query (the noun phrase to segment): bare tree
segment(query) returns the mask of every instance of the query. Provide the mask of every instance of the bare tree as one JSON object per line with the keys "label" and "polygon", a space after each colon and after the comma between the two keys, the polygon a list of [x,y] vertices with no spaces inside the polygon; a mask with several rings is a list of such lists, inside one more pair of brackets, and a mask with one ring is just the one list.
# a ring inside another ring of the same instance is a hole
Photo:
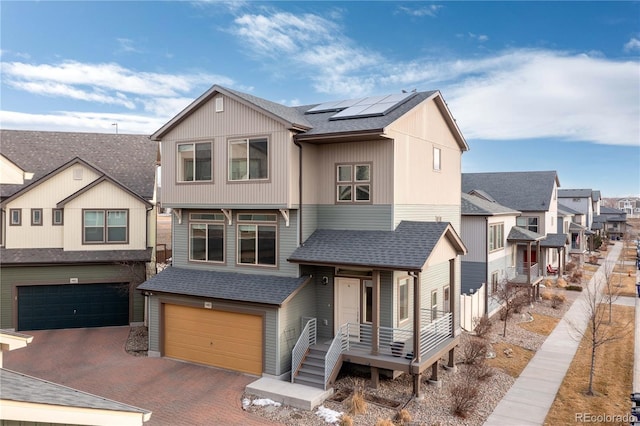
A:
{"label": "bare tree", "polygon": [[604,286],[603,290],[604,294],[604,299],[608,306],[608,323],[610,324],[612,321],[612,307],[614,302],[619,298],[620,294],[621,280],[618,286],[614,286],[614,270],[615,266],[612,262],[605,260],[601,266],[599,272],[601,273]]}
{"label": "bare tree", "polygon": [[524,306],[530,303],[529,287],[524,288],[510,283],[504,280],[498,284],[497,292],[496,290],[492,295],[492,297],[499,302],[502,307],[500,312],[500,316],[504,321],[503,336],[506,337],[507,327],[507,322],[509,318],[514,312],[518,312]]}
{"label": "bare tree", "polygon": [[631,322],[627,323],[620,327],[614,327],[611,323],[611,314],[609,308],[609,321],[607,321],[607,313],[606,304],[611,303],[611,297],[607,294],[604,282],[604,274],[596,274],[593,280],[593,284],[584,287],[583,298],[576,303],[582,303],[582,308],[586,314],[587,322],[586,327],[580,325],[572,322],[568,322],[569,327],[576,333],[576,340],[586,339],[590,345],[591,355],[591,359],[587,395],[594,395],[593,382],[595,371],[596,356],[599,348],[611,342],[624,338],[629,332]]}

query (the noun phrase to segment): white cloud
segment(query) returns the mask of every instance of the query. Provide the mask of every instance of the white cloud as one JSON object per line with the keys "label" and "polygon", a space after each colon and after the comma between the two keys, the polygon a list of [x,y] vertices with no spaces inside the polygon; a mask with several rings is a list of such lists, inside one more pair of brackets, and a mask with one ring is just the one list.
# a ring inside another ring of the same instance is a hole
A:
{"label": "white cloud", "polygon": [[126,38],[117,38],[116,40],[118,43],[119,47],[118,51],[120,52],[133,53],[141,52],[136,47],[133,40]]}
{"label": "white cloud", "polygon": [[129,109],[134,109],[135,105],[132,101],[128,100],[125,95],[118,93],[113,96],[109,96],[102,92],[91,92],[76,88],[70,85],[52,82],[37,82],[11,81],[7,84],[13,88],[39,95],[74,99],[97,103],[117,105],[123,106]]}
{"label": "white cloud", "polygon": [[438,12],[443,6],[439,5],[427,5],[429,6],[415,7],[400,6],[396,9],[402,13],[417,17],[429,16],[430,17],[436,17]]}
{"label": "white cloud", "polygon": [[635,51],[640,51],[640,39],[633,37],[624,45],[624,51],[628,52]]}

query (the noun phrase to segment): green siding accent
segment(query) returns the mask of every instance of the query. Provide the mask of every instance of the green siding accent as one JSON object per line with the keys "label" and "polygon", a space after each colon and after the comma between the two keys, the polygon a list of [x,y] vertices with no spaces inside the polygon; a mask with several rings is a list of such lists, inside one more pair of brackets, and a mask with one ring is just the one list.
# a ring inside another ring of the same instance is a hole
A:
{"label": "green siding accent", "polygon": [[316,290],[314,282],[309,282],[288,302],[280,309],[279,328],[279,345],[280,349],[279,354],[278,370],[277,374],[280,375],[290,371],[291,365],[291,353],[299,337],[303,327],[302,322],[302,317],[315,317]]}
{"label": "green siding accent", "polygon": [[393,230],[392,205],[317,205],[317,229],[337,229],[360,230]]}
{"label": "green siding accent", "polygon": [[[312,282],[315,292],[315,308],[310,314],[314,312],[317,319],[317,331],[319,339],[329,339],[333,337],[334,321],[333,305],[334,301],[334,269],[329,267],[321,267],[303,266],[303,273],[313,275]],[[322,284],[322,277],[327,277],[329,281],[327,285]]]}
{"label": "green siding accent", "polygon": [[[235,272],[251,274],[263,274],[294,277],[298,276],[298,265],[286,261],[297,247],[298,231],[297,210],[289,210],[289,227],[285,226],[285,222],[280,212],[275,211],[278,218],[277,243],[278,251],[278,268],[236,265],[236,239],[237,213],[243,212],[239,210],[233,210],[233,221],[231,226],[225,221],[225,264],[217,264],[198,262],[189,262],[189,223],[188,219],[190,211],[184,209],[182,223],[178,224],[174,216],[172,225],[173,233],[173,266],[201,270],[214,270],[228,272]],[[274,213],[272,210],[267,213]]]}
{"label": "green siding accent", "polygon": [[[49,266],[7,267],[2,267],[0,271],[0,327],[12,329],[16,326],[13,322],[13,296],[13,285],[63,284],[69,284],[71,278],[77,278],[79,284],[90,283],[128,282],[132,283],[144,281],[144,275],[145,267],[143,263],[134,267],[115,265],[71,265]],[[144,302],[138,291],[132,291],[134,311],[130,322],[143,322],[143,309],[136,309],[136,305]]]}
{"label": "green siding accent", "polygon": [[[278,370],[278,361],[276,356],[278,340],[278,329],[277,325],[278,315],[278,308],[273,308],[236,303],[229,303],[217,301],[212,301],[213,305],[213,309],[222,309],[237,310],[244,312],[255,311],[254,314],[264,314],[264,373],[272,375],[276,375]],[[160,317],[160,295],[149,296],[149,323],[148,327],[149,339],[149,350],[158,353],[162,353],[162,346],[160,340],[160,328],[162,324],[162,320]],[[187,304],[193,306],[203,306],[205,300],[211,301],[207,299],[175,295],[162,295],[162,303],[166,303]]]}
{"label": "green siding accent", "polygon": [[302,222],[302,240],[305,241],[318,227],[318,206],[316,205],[306,204],[302,206],[301,214]]}

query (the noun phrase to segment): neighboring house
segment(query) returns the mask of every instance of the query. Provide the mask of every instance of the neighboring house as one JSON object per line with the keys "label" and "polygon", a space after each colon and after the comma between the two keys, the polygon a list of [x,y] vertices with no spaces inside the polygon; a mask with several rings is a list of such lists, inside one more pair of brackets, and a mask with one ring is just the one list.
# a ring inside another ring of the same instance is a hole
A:
{"label": "neighboring house", "polygon": [[[554,234],[557,229],[557,193],[559,182],[556,171],[533,171],[523,172],[463,173],[462,178],[462,192],[473,195],[478,194],[503,206],[516,210],[521,213],[516,219],[516,224],[509,229],[505,229],[507,243],[516,245],[515,271],[501,279],[511,284],[529,288],[532,293],[539,292],[539,285],[553,256],[553,251],[564,247],[564,243],[560,243],[560,239],[554,237],[546,240],[544,246],[542,243],[548,235]],[[473,237],[465,235],[466,240]]]}
{"label": "neighboring house", "polygon": [[152,412],[84,392],[10,370],[2,368],[2,356],[3,352],[24,348],[33,340],[32,336],[0,329],[0,424],[5,425],[106,425],[116,425],[128,426],[141,425],[150,419]]}
{"label": "neighboring house", "polygon": [[600,210],[602,199],[601,192],[598,190],[594,190],[593,189],[591,198],[592,200],[592,209],[594,217],[598,215],[600,215]]}
{"label": "neighboring house", "polygon": [[618,199],[616,202],[618,209],[626,213],[627,215],[636,217],[640,216],[640,198],[636,197],[629,197],[631,198]]}
{"label": "neighboring house", "polygon": [[501,306],[496,296],[500,283],[515,278],[517,245],[507,241],[507,233],[515,226],[519,211],[500,205],[488,195],[475,191],[474,195],[462,193],[462,227],[461,236],[469,252],[462,259],[462,293],[474,293],[486,282],[484,306],[484,312],[489,316],[494,315]]}
{"label": "neighboring house", "polygon": [[140,293],[128,291],[146,279],[147,264],[152,261],[152,249],[155,245],[155,224],[154,195],[157,145],[146,136],[126,135],[0,130],[2,156],[33,175],[31,180],[3,182],[0,186],[2,243],[0,249],[0,326],[8,329],[25,330],[122,325],[143,321],[144,300]]}
{"label": "neighboring house", "polygon": [[593,197],[593,189],[558,189],[558,203],[571,209],[581,213],[580,223],[576,221],[574,222],[590,230],[594,215],[593,204],[594,206]]}
{"label": "neighboring house", "polygon": [[[581,262],[583,254],[588,250],[592,249],[593,238],[592,237],[595,233],[586,226],[586,214],[565,205],[560,202],[558,204],[558,223],[563,225],[561,233],[567,234],[569,243],[566,252],[570,257],[573,256],[573,260],[577,262]],[[566,198],[560,200],[566,202]]]}
{"label": "neighboring house", "polygon": [[602,224],[603,231],[606,238],[610,238],[612,240],[622,240],[627,230],[627,213],[622,210],[602,206],[601,209],[601,214],[595,218],[595,222]]}
{"label": "neighboring house", "polygon": [[[453,366],[453,351],[459,340],[460,255],[466,252],[459,235],[461,155],[468,147],[439,91],[407,93],[296,107],[290,107],[216,85],[151,136],[160,143],[162,156],[162,207],[172,209],[173,264],[140,287],[149,298],[149,353],[245,372],[324,387],[330,386],[344,360],[370,367],[374,381],[380,368],[414,374],[414,394],[419,394],[420,375],[429,367],[437,378],[438,360],[448,353]],[[314,341],[334,343],[320,348],[321,374],[307,373],[306,356]]]}

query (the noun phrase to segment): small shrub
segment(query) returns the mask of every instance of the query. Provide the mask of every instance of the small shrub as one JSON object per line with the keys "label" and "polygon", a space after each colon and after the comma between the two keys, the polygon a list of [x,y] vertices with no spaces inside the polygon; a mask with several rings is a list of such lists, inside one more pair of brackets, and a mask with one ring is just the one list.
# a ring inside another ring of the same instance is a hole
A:
{"label": "small shrub", "polygon": [[457,381],[450,389],[452,413],[461,418],[466,418],[469,414],[476,406],[478,404],[479,396],[478,383],[469,376],[465,377],[467,378]]}
{"label": "small shrub", "polygon": [[462,351],[462,356],[464,364],[474,364],[486,358],[488,347],[487,343],[483,340],[479,338],[471,337],[464,345]]}
{"label": "small shrub", "polygon": [[486,314],[481,317],[475,318],[473,322],[474,326],[474,331],[477,336],[481,338],[485,337],[490,331],[492,326],[492,322]]}
{"label": "small shrub", "polygon": [[472,365],[469,369],[468,373],[472,377],[479,381],[484,381],[493,376],[495,372],[493,368],[483,361]]}
{"label": "small shrub", "polygon": [[567,282],[563,278],[559,278],[556,283],[559,288],[565,288],[567,286]]}
{"label": "small shrub", "polygon": [[353,426],[353,418],[350,416],[346,414],[343,414],[340,418],[339,422],[339,426]]}
{"label": "small shrub", "polygon": [[402,409],[396,414],[395,418],[395,422],[400,425],[404,425],[409,423],[413,420],[410,414],[407,409]]}
{"label": "small shrub", "polygon": [[523,308],[531,303],[530,298],[526,293],[522,292],[523,293],[520,293],[514,298],[512,302],[513,310],[514,313],[521,313],[522,309]]}
{"label": "small shrub", "polygon": [[572,262],[568,262],[565,267],[565,271],[568,273],[574,271],[572,270],[576,269],[576,264]]}
{"label": "small shrub", "polygon": [[367,404],[365,400],[362,388],[358,388],[353,390],[354,391],[351,397],[347,401],[348,412],[352,415],[364,414],[366,412]]}
{"label": "small shrub", "polygon": [[395,426],[393,422],[389,419],[378,419],[375,424],[375,426]]}
{"label": "small shrub", "polygon": [[566,290],[575,291],[580,291],[580,293],[583,289],[582,286],[576,285],[568,285],[566,288]]}
{"label": "small shrub", "polygon": [[566,296],[562,294],[557,294],[557,293],[552,295],[551,302],[551,308],[556,309],[562,305],[566,300]]}
{"label": "small shrub", "polygon": [[541,293],[541,298],[544,300],[552,300],[552,298],[554,295],[551,291],[547,290],[543,290]]}

